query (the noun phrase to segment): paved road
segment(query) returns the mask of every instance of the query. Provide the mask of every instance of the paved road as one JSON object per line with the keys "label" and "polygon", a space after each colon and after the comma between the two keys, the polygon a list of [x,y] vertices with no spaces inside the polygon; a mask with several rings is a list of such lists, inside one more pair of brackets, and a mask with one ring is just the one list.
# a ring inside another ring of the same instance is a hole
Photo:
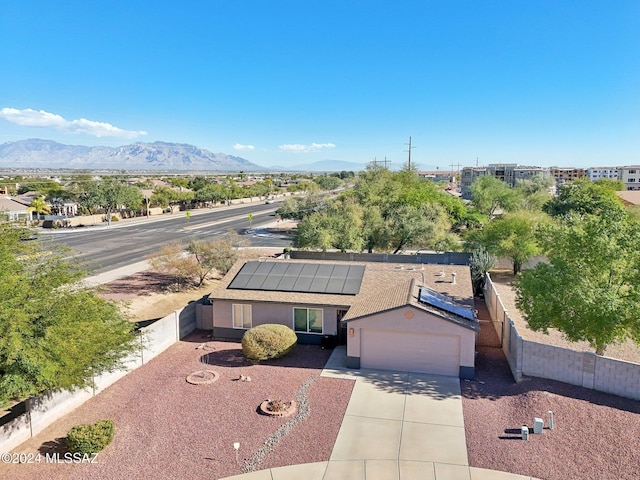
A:
{"label": "paved road", "polygon": [[279,204],[253,204],[192,211],[188,220],[183,212],[159,217],[143,218],[113,223],[110,227],[104,226],[94,226],[83,228],[46,231],[40,236],[44,245],[51,249],[60,244],[67,244],[77,253],[73,256],[88,264],[91,269],[97,273],[108,271],[143,260],[163,246],[174,241],[186,242],[192,238],[206,239],[220,235],[230,230],[243,231],[249,227],[248,214],[253,214],[252,223],[254,233],[243,235],[251,246],[262,246],[283,247],[291,245],[290,239],[284,236],[261,231],[260,226],[275,222],[274,213]]}

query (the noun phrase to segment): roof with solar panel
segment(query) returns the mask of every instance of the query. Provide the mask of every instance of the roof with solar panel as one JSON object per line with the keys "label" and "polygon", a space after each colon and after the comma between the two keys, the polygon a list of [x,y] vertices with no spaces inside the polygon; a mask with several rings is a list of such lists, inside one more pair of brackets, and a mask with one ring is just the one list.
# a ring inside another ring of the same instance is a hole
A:
{"label": "roof with solar panel", "polygon": [[[464,265],[404,265],[390,262],[326,261],[317,261],[290,259],[270,259],[261,261],[238,261],[232,268],[209,297],[213,301],[217,300],[338,306],[349,310],[347,317],[367,315],[409,304],[459,323],[474,323],[468,317],[473,308],[473,294],[469,267]],[[424,294],[421,300],[418,286],[423,286],[442,296]],[[456,304],[463,310],[456,309]]]}

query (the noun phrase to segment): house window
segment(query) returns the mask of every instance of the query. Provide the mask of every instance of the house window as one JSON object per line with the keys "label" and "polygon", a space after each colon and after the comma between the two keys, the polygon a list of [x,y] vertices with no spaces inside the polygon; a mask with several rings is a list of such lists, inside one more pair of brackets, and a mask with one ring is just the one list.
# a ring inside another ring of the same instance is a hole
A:
{"label": "house window", "polygon": [[636,179],[634,178],[630,178],[629,177],[628,182],[632,183],[636,181]]}
{"label": "house window", "polygon": [[294,308],[294,331],[300,332],[317,333],[322,333],[323,315],[323,309],[301,308]]}
{"label": "house window", "polygon": [[252,328],[252,306],[248,304],[232,304],[233,320],[233,327],[235,328],[248,329]]}

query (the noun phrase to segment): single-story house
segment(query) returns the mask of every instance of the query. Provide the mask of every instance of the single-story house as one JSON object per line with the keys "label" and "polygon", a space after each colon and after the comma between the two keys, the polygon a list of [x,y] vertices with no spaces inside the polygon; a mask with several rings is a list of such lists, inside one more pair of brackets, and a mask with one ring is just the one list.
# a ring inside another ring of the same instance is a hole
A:
{"label": "single-story house", "polygon": [[247,329],[266,323],[277,323],[289,326],[296,332],[300,343],[322,344],[327,343],[347,344],[347,363],[348,367],[419,372],[474,378],[475,337],[480,328],[474,310],[470,270],[466,265],[402,265],[390,263],[292,260],[270,259],[266,261],[241,261],[235,264],[218,287],[209,297],[211,305],[199,309],[199,328],[212,329],[214,338],[240,340]]}
{"label": "single-story house", "polygon": [[25,221],[29,218],[28,205],[11,197],[2,196],[0,199],[0,214],[6,215],[7,219],[10,221]]}

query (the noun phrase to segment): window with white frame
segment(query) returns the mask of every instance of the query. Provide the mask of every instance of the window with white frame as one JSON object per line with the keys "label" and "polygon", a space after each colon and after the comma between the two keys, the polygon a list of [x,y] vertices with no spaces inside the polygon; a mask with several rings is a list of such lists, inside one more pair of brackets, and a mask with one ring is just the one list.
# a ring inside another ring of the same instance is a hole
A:
{"label": "window with white frame", "polygon": [[248,304],[232,304],[233,328],[249,329],[252,328],[252,306]]}
{"label": "window with white frame", "polygon": [[298,332],[317,333],[322,333],[323,315],[323,309],[303,308],[293,308],[294,324],[294,331]]}

